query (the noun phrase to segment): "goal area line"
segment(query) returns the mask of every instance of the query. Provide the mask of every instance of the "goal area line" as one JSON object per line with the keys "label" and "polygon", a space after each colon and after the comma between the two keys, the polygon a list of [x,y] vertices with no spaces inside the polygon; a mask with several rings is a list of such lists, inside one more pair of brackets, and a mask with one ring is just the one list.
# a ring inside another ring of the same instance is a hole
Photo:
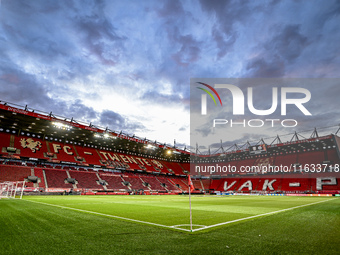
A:
{"label": "goal area line", "polygon": [[139,223],[144,224],[170,229],[174,229],[186,232],[195,232],[209,229],[229,224],[242,221],[251,219],[283,212],[299,208],[313,205],[329,201],[336,199],[337,198],[328,199],[307,204],[297,206],[279,210],[275,211],[247,217],[224,222],[206,226],[202,225],[193,224],[193,226],[200,227],[192,230],[179,227],[182,226],[188,226],[191,224],[179,224],[170,226],[151,222],[134,219],[113,215],[92,211],[81,209],[65,206],[52,204],[36,201],[24,199],[20,201],[27,201],[44,205],[65,209],[87,213],[102,216],[123,220],[131,222]]}

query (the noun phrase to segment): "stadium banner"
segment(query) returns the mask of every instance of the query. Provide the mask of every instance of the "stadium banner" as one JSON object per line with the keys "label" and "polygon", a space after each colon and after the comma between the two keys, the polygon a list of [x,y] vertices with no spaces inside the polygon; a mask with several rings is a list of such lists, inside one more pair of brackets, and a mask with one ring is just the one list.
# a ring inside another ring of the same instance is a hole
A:
{"label": "stadium banner", "polygon": [[71,188],[48,188],[44,190],[47,192],[62,192],[67,191],[65,192],[70,192]]}
{"label": "stadium banner", "polygon": [[[339,184],[340,172],[340,165],[338,159],[334,155],[338,153],[333,136],[340,120],[331,114],[332,108],[337,106],[335,101],[330,101],[331,93],[340,92],[340,79],[250,78],[190,78],[190,143],[192,152],[190,160],[190,174],[194,177],[209,176],[213,178],[230,177],[238,177],[242,178],[267,176],[271,175],[275,178],[291,178],[293,181],[287,183],[288,187],[304,189],[307,182],[298,179],[314,179],[316,188],[322,186],[327,186],[336,188]],[[251,184],[247,183],[241,191],[250,190]],[[334,130],[316,128],[316,127],[332,126]],[[323,91],[333,91],[325,96],[320,90],[321,86]],[[329,119],[324,113],[329,113]]]}
{"label": "stadium banner", "polygon": [[289,193],[284,195],[289,196],[306,196],[321,197],[325,197],[332,196],[332,194],[291,194]]}

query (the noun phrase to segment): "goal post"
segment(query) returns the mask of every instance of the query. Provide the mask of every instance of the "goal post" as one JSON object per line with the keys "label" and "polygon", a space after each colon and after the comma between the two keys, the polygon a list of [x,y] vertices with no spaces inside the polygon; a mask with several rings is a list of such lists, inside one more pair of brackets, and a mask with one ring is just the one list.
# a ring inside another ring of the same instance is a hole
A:
{"label": "goal post", "polygon": [[25,181],[6,181],[4,182],[0,182],[0,199],[3,198],[16,198],[16,196],[20,196],[17,198],[22,199],[23,194],[25,186]]}

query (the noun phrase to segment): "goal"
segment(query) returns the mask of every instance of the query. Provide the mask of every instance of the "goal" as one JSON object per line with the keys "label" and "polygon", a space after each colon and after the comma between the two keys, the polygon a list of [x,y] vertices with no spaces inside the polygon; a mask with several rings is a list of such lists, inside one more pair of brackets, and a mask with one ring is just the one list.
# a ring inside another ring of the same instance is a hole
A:
{"label": "goal", "polygon": [[0,199],[3,198],[16,198],[17,195],[18,197],[18,198],[22,199],[23,194],[25,185],[25,181],[16,181],[14,182],[8,181],[4,182],[0,182]]}

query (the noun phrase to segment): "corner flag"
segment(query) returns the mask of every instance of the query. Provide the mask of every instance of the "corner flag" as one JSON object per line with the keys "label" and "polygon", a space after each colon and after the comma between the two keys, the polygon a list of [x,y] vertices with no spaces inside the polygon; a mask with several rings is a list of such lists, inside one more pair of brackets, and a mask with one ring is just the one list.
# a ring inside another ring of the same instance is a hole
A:
{"label": "corner flag", "polygon": [[194,186],[191,179],[190,175],[188,175],[188,185],[191,193],[194,189]]}

